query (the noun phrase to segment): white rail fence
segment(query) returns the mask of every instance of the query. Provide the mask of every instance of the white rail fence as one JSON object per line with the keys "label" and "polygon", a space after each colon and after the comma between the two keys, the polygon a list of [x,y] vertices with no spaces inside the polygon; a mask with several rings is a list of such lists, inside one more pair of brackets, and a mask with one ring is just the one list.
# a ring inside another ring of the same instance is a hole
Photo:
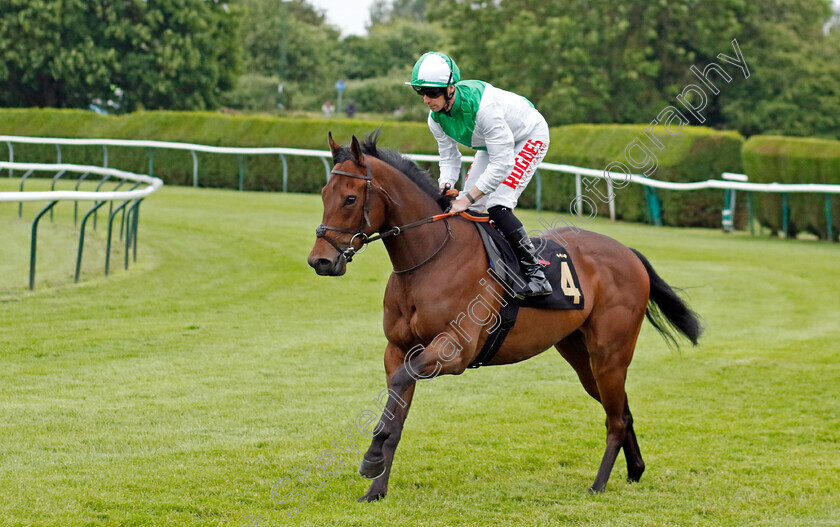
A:
{"label": "white rail fence", "polygon": [[[133,248],[133,257],[136,262],[137,244],[137,233],[139,221],[139,204],[147,197],[163,186],[163,181],[159,178],[118,170],[101,167],[67,164],[55,164],[0,162],[0,171],[8,169],[11,175],[15,170],[24,172],[18,192],[0,192],[0,202],[19,202],[18,216],[22,216],[22,202],[45,201],[50,202],[34,218],[31,229],[29,290],[34,289],[36,264],[38,223],[48,211],[52,214],[54,206],[60,201],[75,201],[77,210],[79,201],[91,201],[95,202],[83,218],[81,225],[75,272],[75,282],[79,281],[83,251],[86,224],[91,215],[94,215],[94,229],[97,210],[106,203],[112,204],[109,216],[105,268],[105,275],[109,273],[113,221],[117,214],[123,212],[120,222],[120,238],[125,231],[125,269],[129,264],[129,253]],[[82,174],[77,180],[76,190],[88,175],[97,175],[101,177],[95,191],[54,191],[24,191],[24,183],[29,176],[38,171],[55,172],[52,181],[52,189],[61,177],[68,172]],[[115,188],[110,191],[98,191],[109,178],[117,179]],[[120,187],[129,182],[135,183],[128,191],[117,191]],[[113,204],[116,201],[123,201],[115,210]]]}
{"label": "white rail fence", "polygon": [[[583,202],[587,199],[583,191],[583,177],[602,179],[606,182],[610,220],[615,220],[615,182],[630,182],[644,186],[648,200],[648,213],[653,224],[661,225],[661,215],[657,200],[651,189],[686,191],[709,189],[725,190],[722,218],[722,225],[725,230],[732,230],[736,191],[779,193],[783,195],[783,229],[785,233],[790,212],[787,202],[787,193],[815,193],[825,195],[829,235],[829,239],[833,239],[830,195],[840,194],[840,185],[759,183],[749,183],[745,174],[722,173],[722,179],[710,179],[705,181],[684,183],[661,181],[637,174],[627,174],[561,164],[541,163],[539,170],[574,175],[576,183],[576,195],[572,206],[579,211],[583,211]],[[58,163],[61,163],[61,145],[101,146],[103,150],[103,165],[108,165],[108,146],[190,151],[193,161],[193,186],[199,186],[199,164],[196,152],[218,154],[241,155],[278,155],[282,163],[283,191],[287,191],[288,181],[288,165],[285,156],[297,156],[319,158],[324,165],[325,179],[329,180],[331,167],[331,153],[326,150],[313,150],[275,147],[253,148],[219,147],[186,143],[154,141],[98,139],[44,138],[0,135],[0,140],[8,145],[10,161],[14,160],[14,143],[56,145]],[[536,193],[536,209],[541,210],[543,182],[538,170],[535,177]],[[410,159],[423,162],[439,162],[439,155],[407,154]],[[463,156],[462,177],[466,167],[473,160],[473,156]],[[239,187],[243,189],[243,169],[240,161]],[[752,209],[750,205],[750,227],[752,228]]]}

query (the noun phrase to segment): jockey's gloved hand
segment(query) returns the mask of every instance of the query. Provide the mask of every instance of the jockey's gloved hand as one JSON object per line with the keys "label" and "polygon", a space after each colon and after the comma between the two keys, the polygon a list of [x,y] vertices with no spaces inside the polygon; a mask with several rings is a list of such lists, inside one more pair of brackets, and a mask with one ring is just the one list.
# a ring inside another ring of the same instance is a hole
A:
{"label": "jockey's gloved hand", "polygon": [[440,192],[440,196],[437,201],[443,209],[447,211],[452,201],[458,197],[458,192],[452,189],[452,185],[447,183],[439,186]]}
{"label": "jockey's gloved hand", "polygon": [[459,195],[458,191],[452,188],[452,185],[448,183],[440,186],[441,197],[445,198],[449,201],[456,199]]}

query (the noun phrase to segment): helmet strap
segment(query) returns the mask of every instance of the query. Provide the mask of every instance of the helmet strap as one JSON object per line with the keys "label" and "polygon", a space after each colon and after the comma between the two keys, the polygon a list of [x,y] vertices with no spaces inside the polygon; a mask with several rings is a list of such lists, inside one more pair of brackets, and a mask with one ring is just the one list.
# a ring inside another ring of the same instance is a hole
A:
{"label": "helmet strap", "polygon": [[450,109],[452,96],[449,92],[449,88],[452,84],[453,76],[453,67],[451,62],[451,58],[447,56],[447,60],[449,68],[449,76],[444,93],[444,96],[446,104],[444,106],[444,111],[449,111]]}
{"label": "helmet strap", "polygon": [[451,95],[449,91],[449,86],[447,86],[444,92],[445,105],[442,111],[447,113],[451,110],[451,106],[453,102],[454,90]]}

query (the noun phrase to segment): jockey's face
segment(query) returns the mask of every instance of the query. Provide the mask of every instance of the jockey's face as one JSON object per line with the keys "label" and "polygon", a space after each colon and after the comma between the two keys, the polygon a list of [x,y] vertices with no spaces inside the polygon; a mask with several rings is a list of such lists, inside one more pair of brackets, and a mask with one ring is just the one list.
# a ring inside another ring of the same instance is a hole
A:
{"label": "jockey's face", "polygon": [[440,112],[445,104],[445,99],[443,95],[435,98],[430,97],[427,95],[423,95],[423,101],[432,111],[436,112]]}
{"label": "jockey's face", "polygon": [[[443,94],[436,97],[431,97],[427,95],[423,95],[423,101],[432,111],[437,112],[444,110],[447,105],[446,100]],[[450,86],[448,89],[451,96],[455,90],[455,86]]]}

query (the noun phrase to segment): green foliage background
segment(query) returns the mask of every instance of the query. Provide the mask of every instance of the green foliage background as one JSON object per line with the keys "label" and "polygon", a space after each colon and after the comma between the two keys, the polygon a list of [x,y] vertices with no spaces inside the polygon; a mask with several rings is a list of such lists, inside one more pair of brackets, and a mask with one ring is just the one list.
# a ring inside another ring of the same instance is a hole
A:
{"label": "green foliage background", "polygon": [[[371,23],[365,36],[344,36],[326,21],[326,14],[305,0],[178,0],[107,2],[103,0],[7,0],[0,5],[0,106],[85,107],[96,101],[119,113],[136,109],[201,110],[224,106],[240,111],[284,112],[303,111],[318,112],[325,100],[336,100],[335,81],[348,80],[342,106],[354,99],[358,111],[389,115],[401,108],[399,119],[423,119],[422,103],[402,84],[419,54],[434,48],[453,54],[465,78],[479,78],[532,99],[551,125],[586,123],[636,124],[649,122],[688,85],[699,82],[689,68],[721,63],[733,78],[729,82],[711,74],[721,92],[710,97],[702,118],[693,124],[735,130],[748,137],[759,133],[840,138],[840,19],[828,0],[676,0],[671,2],[586,0],[475,2],[464,0],[378,0],[371,9]],[[720,55],[735,56],[732,41],[737,40],[748,67],[742,71],[725,64]]]}
{"label": "green foliage background", "polygon": [[[466,77],[482,79],[529,97],[553,125],[575,123],[647,123],[689,84],[700,82],[688,68],[693,65],[702,70],[710,63],[722,64],[732,77],[730,84],[711,74],[721,93],[711,96],[701,124],[736,130],[747,136],[770,131],[777,134],[840,137],[840,33],[827,24],[832,14],[830,0],[725,0],[652,2],[645,0],[634,0],[617,3],[610,0],[546,0],[538,3],[521,0],[476,3],[462,0],[434,0],[428,16],[459,36],[448,47]],[[724,63],[718,54],[735,57],[731,41],[736,38],[749,68],[749,76]]]}
{"label": "green foliage background", "polygon": [[121,111],[131,111],[138,108],[201,109],[218,107],[221,94],[233,87],[241,51],[239,40],[239,9],[218,2],[199,0],[158,0],[154,2],[135,0],[116,2],[77,0],[4,0],[0,5],[0,54],[4,59],[0,67],[0,106],[28,106],[85,108],[94,101],[105,107],[110,100]]}
{"label": "green foliage background", "polygon": [[[746,142],[743,149],[744,169],[753,181],[759,182],[840,184],[840,141],[770,136],[754,136]],[[798,231],[807,231],[818,235],[824,239],[827,235],[826,198],[822,195],[790,193],[789,200],[791,211],[789,234],[794,234]],[[775,231],[782,229],[782,196],[778,194],[759,194],[756,199],[761,222]],[[832,211],[834,238],[840,230],[840,195],[834,194],[829,198]]]}
{"label": "green foliage background", "polygon": [[[644,125],[571,125],[551,128],[551,145],[545,161],[599,169],[604,168],[612,161],[623,161],[634,174],[642,172],[626,162],[625,150],[636,138],[640,138],[657,157],[658,166],[652,176],[659,180],[678,182],[704,181],[725,171],[740,172],[742,168],[740,154],[743,138],[735,132],[718,132],[704,127],[684,127],[678,135],[667,134],[662,127],[653,128],[656,138],[665,145],[663,151],[653,148],[643,134]],[[720,225],[720,212],[723,194],[718,191],[704,191],[684,192],[658,190],[657,195],[661,202],[664,223],[670,225],[716,227]],[[571,196],[575,196],[574,179],[566,175],[556,174],[547,175],[543,170],[543,177],[552,183],[543,186],[543,201],[550,208],[556,210],[569,210]],[[640,185],[631,184],[616,191],[616,211],[619,218],[634,221],[646,221],[644,190]],[[528,198],[534,195],[536,185],[530,184],[521,203],[527,206],[533,205]],[[609,208],[600,200],[596,199],[599,213],[605,216]],[[607,195],[606,183],[597,185],[603,195]]]}
{"label": "green foliage background", "polygon": [[[141,112],[119,116],[103,116],[82,110],[0,110],[0,133],[12,135],[155,140],[218,146],[262,147],[269,146],[327,150],[327,134],[331,131],[338,142],[348,144],[353,134],[360,138],[382,126],[380,145],[406,153],[437,154],[437,146],[426,125],[418,122],[380,122],[343,119],[284,118],[192,112]],[[740,149],[743,140],[737,133],[716,131],[700,127],[685,127],[679,135],[670,135],[660,128],[655,129],[656,136],[666,147],[661,151],[654,149],[659,163],[655,177],[669,181],[698,181],[708,179],[710,174],[741,170]],[[602,169],[612,161],[624,161],[624,150],[636,138],[644,138],[642,125],[576,125],[551,128],[552,141],[546,161]],[[117,168],[147,173],[150,156],[154,155],[154,173],[170,184],[192,185],[193,161],[188,151],[149,150],[124,147],[109,147],[109,164]],[[703,192],[660,192],[665,222],[672,225],[718,226],[722,199],[720,191]],[[236,156],[198,153],[201,186],[238,188],[239,168]],[[282,164],[277,156],[242,156],[246,166],[244,188],[254,190],[278,190],[282,188]],[[318,192],[325,181],[324,165],[318,159],[290,157],[288,190],[299,192]],[[549,210],[568,211],[575,189],[573,176],[544,171],[540,172],[543,179],[542,207]],[[618,217],[634,221],[645,221],[645,204],[641,186],[631,185],[615,192]],[[61,149],[63,162],[100,165],[103,159],[102,147],[65,146]],[[53,145],[20,145],[14,145],[16,162],[55,162],[56,151]],[[526,208],[536,204],[536,185],[531,184],[520,202]],[[598,201],[600,214],[607,214],[608,208]],[[434,174],[438,167],[432,163],[426,165]],[[597,185],[606,196],[604,183]]]}

